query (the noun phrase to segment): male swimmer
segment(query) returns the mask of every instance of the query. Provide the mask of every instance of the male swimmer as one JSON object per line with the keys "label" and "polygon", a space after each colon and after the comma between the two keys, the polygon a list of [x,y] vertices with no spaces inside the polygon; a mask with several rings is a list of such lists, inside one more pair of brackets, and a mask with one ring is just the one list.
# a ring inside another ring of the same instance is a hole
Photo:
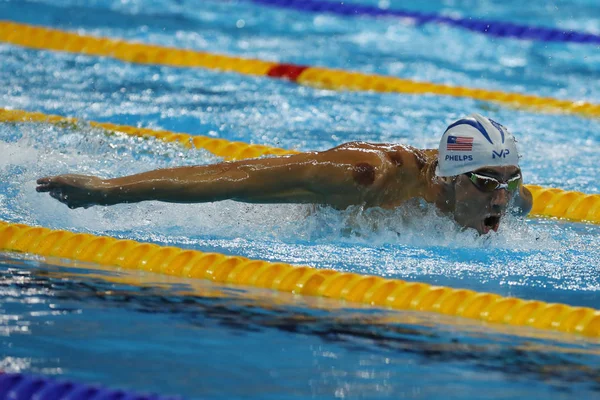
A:
{"label": "male swimmer", "polygon": [[71,208],[129,203],[151,200],[179,203],[211,202],[229,199],[252,203],[310,203],[326,205],[342,210],[354,204],[369,207],[393,208],[411,199],[420,198],[437,206],[443,213],[450,214],[463,227],[476,229],[480,234],[498,230],[501,220],[509,209],[525,216],[532,208],[532,194],[523,186],[518,153],[514,137],[505,127],[476,113],[452,123],[442,136],[438,150],[432,149],[423,150],[403,145],[350,142],[326,151],[301,153],[296,155],[154,170],[134,175],[110,179],[81,175],[62,175],[38,179],[37,192],[46,192]]}

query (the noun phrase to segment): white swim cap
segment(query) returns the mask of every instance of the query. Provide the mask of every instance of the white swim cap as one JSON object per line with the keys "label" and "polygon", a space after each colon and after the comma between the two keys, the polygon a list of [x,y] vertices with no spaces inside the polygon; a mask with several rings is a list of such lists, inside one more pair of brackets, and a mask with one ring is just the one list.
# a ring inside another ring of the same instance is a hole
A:
{"label": "white swim cap", "polygon": [[519,157],[514,136],[503,126],[490,119],[475,113],[467,117],[459,120],[448,126],[440,141],[438,156],[438,165],[436,169],[436,175],[442,177],[455,176],[487,166],[506,166],[513,165],[518,166]]}

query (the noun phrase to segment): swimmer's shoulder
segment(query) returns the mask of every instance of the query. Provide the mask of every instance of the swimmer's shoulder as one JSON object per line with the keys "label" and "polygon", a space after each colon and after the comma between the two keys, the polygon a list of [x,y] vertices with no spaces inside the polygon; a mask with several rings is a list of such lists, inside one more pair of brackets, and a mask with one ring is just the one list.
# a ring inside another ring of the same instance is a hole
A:
{"label": "swimmer's shoulder", "polygon": [[434,178],[437,165],[438,153],[438,149],[420,149],[415,147],[404,145],[394,145],[389,151],[389,158],[396,168],[396,177],[397,181],[402,182],[408,197],[416,197],[424,199],[428,202],[432,202],[436,199],[438,190]]}
{"label": "swimmer's shoulder", "polygon": [[345,143],[332,149],[332,151],[349,151],[359,153],[375,155],[379,158],[382,163],[378,167],[383,167],[381,171],[387,174],[398,174],[406,176],[411,176],[415,178],[421,176],[425,178],[432,174],[429,173],[434,170],[437,162],[438,149],[420,149],[409,145],[385,143],[375,143],[359,141],[355,141]]}
{"label": "swimmer's shoulder", "polygon": [[428,170],[437,163],[437,149],[422,149],[407,145],[397,144],[387,145],[386,152],[387,156],[394,165],[409,173],[416,174],[420,174]]}

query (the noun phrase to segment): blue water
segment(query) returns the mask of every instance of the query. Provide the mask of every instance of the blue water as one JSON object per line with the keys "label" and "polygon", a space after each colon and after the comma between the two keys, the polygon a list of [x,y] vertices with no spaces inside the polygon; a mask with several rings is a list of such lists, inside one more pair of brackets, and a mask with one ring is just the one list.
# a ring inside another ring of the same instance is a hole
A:
{"label": "blue water", "polygon": [[[347,18],[260,6],[244,1],[161,1],[157,2],[116,0],[84,2],[61,0],[28,2],[16,1],[0,1],[0,15],[9,20],[47,25],[84,33],[270,60],[332,67],[399,76],[419,80],[510,91],[529,92],[547,96],[600,102],[600,80],[585,77],[597,77],[600,72],[600,46],[537,42],[495,38],[444,25],[428,24],[417,26],[388,18],[377,19],[366,17]],[[432,3],[424,8],[421,2],[391,2],[390,7],[428,11],[438,10],[451,16],[466,17],[470,16],[540,25],[555,26],[593,33],[600,33],[600,4],[591,1],[568,5],[564,2],[554,2],[546,7],[515,1],[499,6],[491,1],[463,2],[458,6],[447,0],[449,9]],[[513,18],[516,13],[523,18]]]}
{"label": "blue water", "polygon": [[[367,310],[357,306],[212,285],[138,273],[112,273],[98,267],[65,265],[62,261],[4,255],[0,262],[0,369],[58,375],[83,381],[196,398],[358,398],[363,397],[462,398],[564,398],[597,396],[600,359],[598,342],[528,330],[507,330],[431,315]],[[352,209],[344,212],[323,208],[308,216],[308,207],[292,205],[252,205],[230,202],[196,205],[177,205],[152,202],[72,211],[47,196],[34,192],[36,177],[69,172],[115,176],[164,167],[210,163],[219,159],[202,150],[190,151],[156,141],[110,136],[83,125],[71,128],[36,124],[0,124],[0,219],[290,263],[420,281],[600,309],[600,226],[548,220],[508,220],[498,233],[481,238],[428,210],[417,219],[409,208],[392,211]],[[201,70],[127,64],[108,59],[25,49],[0,43],[0,106],[192,133],[301,150],[323,149],[351,140],[398,142],[432,148],[448,123],[471,112],[482,112],[509,127],[518,138],[526,182],[599,194],[597,159],[600,139],[599,120],[566,115],[525,112],[475,100],[433,96],[411,96],[317,90],[282,81]],[[572,44],[549,44],[487,37],[458,29],[436,25],[410,26],[394,20],[324,16],[267,8],[240,1],[187,2],[183,1],[0,1],[1,18],[87,33],[258,58],[381,73],[414,79],[599,102],[598,47]],[[390,2],[396,7],[600,32],[599,6],[592,1],[555,2],[545,8],[535,4],[439,1],[428,3]]]}

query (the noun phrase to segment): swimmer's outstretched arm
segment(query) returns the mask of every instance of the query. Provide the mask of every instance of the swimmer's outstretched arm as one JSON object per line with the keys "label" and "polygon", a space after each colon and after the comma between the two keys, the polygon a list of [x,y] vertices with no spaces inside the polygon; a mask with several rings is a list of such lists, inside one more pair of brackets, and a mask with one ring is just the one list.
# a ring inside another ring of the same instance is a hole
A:
{"label": "swimmer's outstretched arm", "polygon": [[80,175],[62,175],[42,178],[37,181],[37,192],[46,192],[71,208],[130,203],[152,200],[179,203],[192,203],[209,202],[229,199],[254,203],[314,203],[345,207],[352,204],[361,204],[368,200],[384,173],[389,162],[382,151],[357,144],[341,146],[324,152],[303,153],[285,157],[255,159],[198,166],[189,166],[157,170],[111,179]]}

